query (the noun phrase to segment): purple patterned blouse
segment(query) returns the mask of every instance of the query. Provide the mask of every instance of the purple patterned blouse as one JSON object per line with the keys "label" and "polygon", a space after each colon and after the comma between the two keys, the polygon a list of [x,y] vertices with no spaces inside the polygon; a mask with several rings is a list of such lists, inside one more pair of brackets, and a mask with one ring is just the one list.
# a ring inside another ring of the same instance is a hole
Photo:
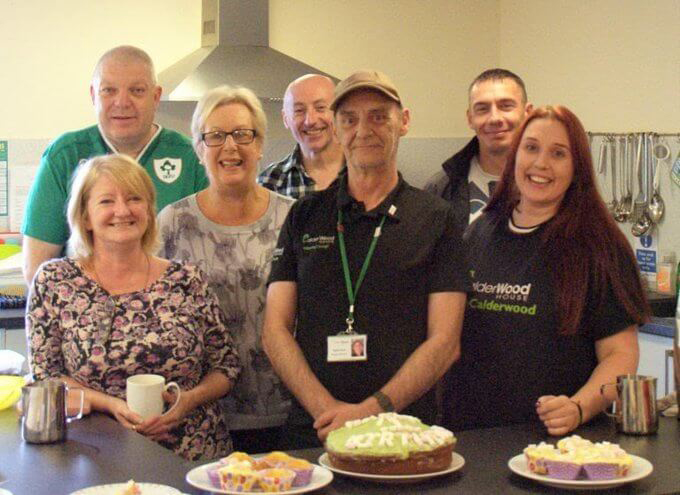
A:
{"label": "purple patterned blouse", "polygon": [[[145,373],[161,374],[169,381],[176,381],[183,390],[193,389],[210,371],[219,371],[235,383],[240,371],[240,364],[216,297],[209,288],[203,273],[194,265],[173,261],[160,278],[141,291],[118,295],[111,295],[84,273],[80,265],[72,259],[64,258],[43,263],[34,281],[26,317],[31,371],[36,380],[63,375],[69,376],[88,387],[125,400],[126,379],[130,376]],[[231,441],[219,404],[217,400],[201,405],[189,413],[178,427],[170,432],[171,439],[160,443],[189,460],[205,460],[224,456],[232,450]]]}

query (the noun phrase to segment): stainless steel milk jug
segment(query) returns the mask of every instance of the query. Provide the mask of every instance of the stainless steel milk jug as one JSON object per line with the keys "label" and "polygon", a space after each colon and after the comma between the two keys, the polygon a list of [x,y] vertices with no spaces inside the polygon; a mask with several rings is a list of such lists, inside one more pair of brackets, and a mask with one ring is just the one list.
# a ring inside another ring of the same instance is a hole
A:
{"label": "stainless steel milk jug", "polygon": [[78,390],[81,394],[79,412],[74,416],[68,416],[66,408],[66,396],[68,388],[62,380],[50,379],[33,383],[22,388],[21,404],[23,413],[22,422],[22,434],[25,441],[29,443],[51,443],[66,440],[67,422],[82,417],[84,398],[84,390]]}
{"label": "stainless steel milk jug", "polygon": [[656,377],[628,374],[618,376],[616,384],[607,384],[600,386],[602,395],[606,386],[616,386],[617,394],[613,413],[606,413],[615,418],[618,430],[624,433],[641,435],[655,433],[658,428],[658,417],[656,403]]}

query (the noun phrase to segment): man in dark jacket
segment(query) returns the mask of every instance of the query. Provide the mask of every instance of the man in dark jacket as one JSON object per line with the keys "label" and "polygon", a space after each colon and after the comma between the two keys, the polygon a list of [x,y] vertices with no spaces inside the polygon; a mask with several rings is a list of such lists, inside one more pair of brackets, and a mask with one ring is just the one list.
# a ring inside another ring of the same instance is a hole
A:
{"label": "man in dark jacket", "polygon": [[532,106],[528,102],[524,83],[520,77],[506,69],[491,69],[485,71],[475,78],[469,88],[469,106],[466,112],[469,127],[475,131],[476,136],[461,150],[443,163],[442,169],[430,178],[425,186],[425,190],[450,201],[460,218],[468,218],[468,225],[479,216],[486,205],[503,171],[512,140]]}

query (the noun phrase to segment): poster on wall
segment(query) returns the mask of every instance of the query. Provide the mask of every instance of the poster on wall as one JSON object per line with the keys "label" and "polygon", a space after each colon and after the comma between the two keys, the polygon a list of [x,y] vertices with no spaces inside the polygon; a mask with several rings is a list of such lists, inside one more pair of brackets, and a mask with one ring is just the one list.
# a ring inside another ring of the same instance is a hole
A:
{"label": "poster on wall", "polygon": [[640,270],[642,278],[648,288],[652,289],[656,289],[656,280],[657,268],[658,250],[657,233],[655,229],[651,234],[644,235],[636,238],[635,251],[636,257]]}

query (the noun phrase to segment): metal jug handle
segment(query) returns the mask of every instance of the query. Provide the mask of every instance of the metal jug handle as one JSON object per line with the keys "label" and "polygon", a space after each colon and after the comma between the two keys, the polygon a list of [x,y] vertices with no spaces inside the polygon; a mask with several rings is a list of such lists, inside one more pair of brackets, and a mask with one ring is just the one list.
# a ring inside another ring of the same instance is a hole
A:
{"label": "metal jug handle", "polygon": [[67,394],[72,390],[75,392],[76,391],[81,393],[80,401],[80,405],[78,413],[76,415],[70,416],[67,414],[66,418],[69,423],[75,420],[81,419],[83,415],[84,405],[84,390],[81,388],[72,388],[65,386]]}
{"label": "metal jug handle", "polygon": [[[621,413],[616,411],[616,402],[615,400],[612,404],[612,413],[608,412],[605,408],[604,412],[607,416],[618,419],[622,418],[621,417]],[[605,388],[608,386],[617,386],[617,383],[608,383],[601,385],[600,390],[600,392],[601,396],[605,397]]]}

